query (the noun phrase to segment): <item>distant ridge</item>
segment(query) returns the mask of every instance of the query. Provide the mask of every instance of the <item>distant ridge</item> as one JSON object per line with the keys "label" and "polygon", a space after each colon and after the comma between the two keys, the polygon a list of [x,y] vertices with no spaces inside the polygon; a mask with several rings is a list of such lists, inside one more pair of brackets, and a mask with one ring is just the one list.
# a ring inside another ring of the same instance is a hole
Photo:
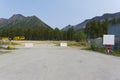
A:
{"label": "distant ridge", "polygon": [[8,19],[0,18],[0,29],[8,27],[14,27],[27,28],[37,28],[35,27],[40,28],[42,29],[45,28],[53,29],[51,27],[37,17],[35,16],[30,16],[26,17],[21,14],[14,14],[13,16]]}
{"label": "distant ridge", "polygon": [[[74,30],[76,31],[81,29],[85,29],[86,25],[89,21],[95,20],[99,20],[102,21],[107,18],[110,20],[114,18],[120,18],[120,12],[116,12],[118,13],[108,13],[101,15],[103,16],[98,16],[94,17],[91,19],[87,19],[84,21],[78,24],[73,26]],[[69,29],[70,27],[71,26],[67,27],[69,26],[65,27],[61,30],[65,31]]]}

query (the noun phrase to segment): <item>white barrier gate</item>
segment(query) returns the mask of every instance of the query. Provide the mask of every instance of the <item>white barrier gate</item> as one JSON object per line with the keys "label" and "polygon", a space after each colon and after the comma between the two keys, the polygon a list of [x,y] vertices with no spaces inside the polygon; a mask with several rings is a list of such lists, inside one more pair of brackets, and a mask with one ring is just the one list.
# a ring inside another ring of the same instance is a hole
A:
{"label": "white barrier gate", "polygon": [[28,48],[32,48],[33,47],[33,43],[25,43],[25,47]]}
{"label": "white barrier gate", "polygon": [[60,46],[63,47],[67,47],[67,43],[60,43]]}

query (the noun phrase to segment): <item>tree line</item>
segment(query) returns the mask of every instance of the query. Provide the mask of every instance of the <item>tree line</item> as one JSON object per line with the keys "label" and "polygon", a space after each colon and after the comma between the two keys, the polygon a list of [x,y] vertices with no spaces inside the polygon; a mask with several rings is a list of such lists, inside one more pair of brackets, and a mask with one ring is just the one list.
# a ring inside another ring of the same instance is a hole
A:
{"label": "tree line", "polygon": [[85,33],[87,34],[87,38],[95,38],[102,37],[105,33],[106,35],[108,31],[107,31],[109,26],[112,25],[118,24],[120,21],[120,19],[114,18],[110,20],[106,18],[106,19],[101,21],[99,20],[94,20],[90,21],[86,24]]}
{"label": "tree line", "polygon": [[52,29],[47,28],[43,29],[39,28],[25,28],[27,29],[22,28],[10,27],[8,28],[4,28],[0,30],[0,37],[8,37],[12,39],[16,36],[24,36],[25,38],[25,40],[67,40],[74,41],[78,41],[82,40],[80,41],[86,40],[86,36],[83,31],[80,31],[82,30],[76,32],[73,27],[69,28],[67,31],[63,31],[58,28]]}

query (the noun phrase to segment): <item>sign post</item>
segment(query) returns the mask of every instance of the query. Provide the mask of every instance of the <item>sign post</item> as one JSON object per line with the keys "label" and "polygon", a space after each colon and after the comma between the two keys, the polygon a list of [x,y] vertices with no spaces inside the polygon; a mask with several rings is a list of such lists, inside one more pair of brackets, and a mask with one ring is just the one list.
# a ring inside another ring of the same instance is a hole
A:
{"label": "sign post", "polygon": [[103,45],[107,46],[106,47],[107,52],[109,53],[112,48],[112,45],[116,44],[115,43],[115,35],[103,35]]}
{"label": "sign post", "polygon": [[109,53],[109,52],[112,48],[112,46],[110,45],[106,45],[106,49],[108,53]]}

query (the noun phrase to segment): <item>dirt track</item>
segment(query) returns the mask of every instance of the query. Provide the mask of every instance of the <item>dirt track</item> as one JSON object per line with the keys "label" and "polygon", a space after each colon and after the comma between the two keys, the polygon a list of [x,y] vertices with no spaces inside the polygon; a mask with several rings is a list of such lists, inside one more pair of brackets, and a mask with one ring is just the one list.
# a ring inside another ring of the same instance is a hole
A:
{"label": "dirt track", "polygon": [[10,53],[0,55],[0,80],[120,80],[120,58],[118,57],[111,56],[89,51],[80,50],[79,48],[65,47],[54,46],[53,44],[35,44],[33,48],[25,48],[23,45],[19,46],[19,49],[15,50]]}

